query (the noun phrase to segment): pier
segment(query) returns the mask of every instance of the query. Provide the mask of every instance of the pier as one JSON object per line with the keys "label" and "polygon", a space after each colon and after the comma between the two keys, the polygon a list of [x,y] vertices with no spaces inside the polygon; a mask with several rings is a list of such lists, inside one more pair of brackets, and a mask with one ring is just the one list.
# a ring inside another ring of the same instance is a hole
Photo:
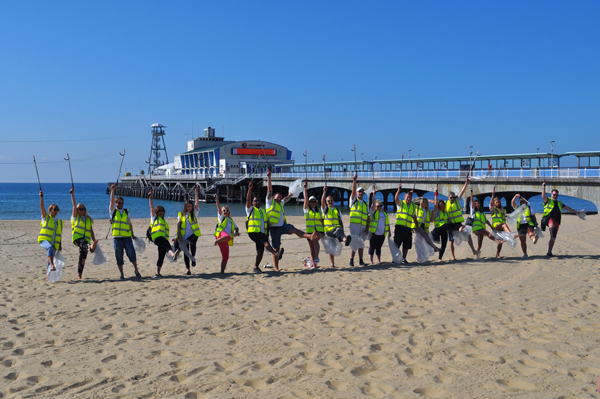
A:
{"label": "pier", "polygon": [[[398,183],[402,183],[402,191],[413,190],[419,196],[434,191],[437,183],[441,195],[447,196],[450,191],[458,193],[462,187],[471,167],[471,187],[476,198],[482,201],[490,196],[495,186],[496,196],[503,198],[507,208],[511,209],[510,202],[515,193],[519,193],[527,199],[540,194],[542,182],[546,182],[547,191],[558,189],[561,194],[590,201],[600,210],[600,151],[594,152],[576,152],[561,154],[529,154],[434,158],[378,160],[351,162],[330,162],[298,164],[281,166],[272,175],[274,191],[286,194],[291,183],[298,179],[308,179],[308,194],[320,198],[325,184],[335,200],[343,205],[348,205],[354,173],[358,174],[358,184],[366,190],[373,186],[382,194],[384,205],[392,205]],[[266,195],[266,168],[261,168],[251,174],[217,173],[207,174],[182,170],[180,174],[165,176],[129,176],[123,178],[117,187],[115,194],[125,196],[146,197],[152,186],[155,199],[179,201],[194,197],[194,187],[198,184],[201,201],[212,202],[217,191],[221,202],[245,202],[249,182],[252,181],[261,198]],[[577,157],[577,167],[560,167],[560,161],[565,157]],[[109,194],[111,182],[106,188]],[[467,202],[468,191],[463,198]],[[304,200],[302,192],[298,200]]]}

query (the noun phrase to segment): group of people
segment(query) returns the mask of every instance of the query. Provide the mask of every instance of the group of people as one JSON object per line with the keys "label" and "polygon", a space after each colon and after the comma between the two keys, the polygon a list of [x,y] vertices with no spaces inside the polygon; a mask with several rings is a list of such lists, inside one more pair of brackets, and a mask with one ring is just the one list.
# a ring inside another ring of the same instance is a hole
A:
{"label": "group of people", "polygon": [[[257,248],[253,273],[263,273],[259,267],[266,249],[273,257],[273,270],[280,271],[279,264],[284,252],[281,241],[282,235],[295,235],[309,242],[311,268],[319,268],[320,241],[328,240],[329,247],[343,244],[352,245],[349,266],[354,266],[357,253],[359,265],[365,265],[364,250],[365,241],[369,241],[369,263],[381,262],[381,250],[386,237],[391,238],[390,218],[373,191],[374,200],[370,206],[364,196],[366,191],[358,185],[355,173],[349,202],[350,210],[349,235],[345,234],[341,211],[335,207],[333,196],[327,195],[328,187],[324,187],[320,201],[314,196],[308,197],[308,181],[304,182],[304,212],[307,231],[302,231],[287,223],[284,207],[292,196],[273,192],[271,174],[268,170],[266,204],[262,209],[259,195],[253,196],[253,182],[249,183],[246,204],[246,232]],[[406,191],[400,200],[403,185],[399,184],[395,195],[396,213],[393,241],[401,252],[404,264],[413,243],[413,235],[417,235],[438,254],[438,261],[442,260],[449,241],[451,257],[455,261],[455,240],[468,226],[477,239],[476,247],[469,233],[467,240],[475,258],[479,258],[484,236],[497,243],[496,255],[499,259],[505,237],[519,237],[524,258],[528,257],[526,239],[530,239],[535,244],[539,240],[536,231],[538,222],[526,199],[516,193],[511,202],[513,208],[524,206],[517,222],[517,234],[513,233],[507,223],[507,213],[493,191],[489,207],[491,222],[486,217],[481,202],[470,193],[471,204],[469,216],[465,221],[460,203],[469,182],[468,177],[459,194],[450,191],[447,201],[439,199],[437,187],[434,200],[421,199],[413,204],[412,191]],[[201,234],[197,217],[199,206],[198,188],[195,189],[195,201],[188,200],[178,214],[174,245],[171,244],[169,225],[166,220],[164,206],[154,206],[151,189],[149,193],[150,223],[145,236],[156,245],[158,252],[155,276],[160,278],[165,257],[174,263],[183,252],[187,276],[191,274],[191,268],[196,266],[197,241]],[[129,212],[124,206],[124,198],[114,195],[116,184],[111,189],[109,212],[116,261],[121,279],[124,279],[124,253],[134,267],[135,276],[141,279],[134,244],[135,235]],[[84,205],[75,201],[74,187],[70,191],[73,207],[71,221],[72,243],[79,248],[77,275],[81,280],[88,252],[94,252],[98,242],[93,227],[93,221]],[[63,221],[58,218],[59,207],[52,203],[46,212],[42,190],[40,191],[41,227],[38,242],[47,252],[47,272],[55,271],[54,254],[62,249]],[[214,234],[214,245],[219,247],[221,254],[220,272],[224,274],[228,261],[230,248],[240,233],[239,228],[231,217],[229,207],[220,205],[218,195],[215,195],[218,222]],[[542,231],[548,226],[550,233],[547,256],[551,257],[560,224],[562,210],[577,212],[558,200],[558,190],[553,190],[548,198],[544,182],[542,189],[544,211],[541,223]],[[335,254],[329,250],[330,267],[335,267]]]}

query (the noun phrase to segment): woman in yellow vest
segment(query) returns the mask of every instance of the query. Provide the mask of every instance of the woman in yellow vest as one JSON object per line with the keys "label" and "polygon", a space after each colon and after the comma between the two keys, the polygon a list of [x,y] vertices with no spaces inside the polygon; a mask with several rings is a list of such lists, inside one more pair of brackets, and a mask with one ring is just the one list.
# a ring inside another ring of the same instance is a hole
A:
{"label": "woman in yellow vest", "polygon": [[550,233],[550,238],[548,244],[548,251],[546,256],[550,257],[554,256],[552,252],[554,246],[561,220],[562,209],[575,213],[579,213],[577,211],[558,200],[559,192],[556,188],[551,191],[551,199],[547,196],[546,192],[545,181],[542,185],[542,195],[544,208],[543,217],[541,221],[541,227],[542,231],[545,231],[546,223]]}
{"label": "woman in yellow vest", "polygon": [[183,250],[185,266],[187,270],[186,275],[191,275],[190,266],[190,260],[192,268],[196,266],[196,262],[195,257],[198,237],[202,236],[198,224],[197,213],[199,210],[199,191],[197,185],[195,188],[195,201],[193,202],[189,200],[185,202],[182,212],[178,213],[177,236],[174,247],[176,251],[179,250]]}
{"label": "woman in yellow vest", "polygon": [[318,268],[320,247],[319,241],[323,237],[324,233],[323,217],[318,205],[317,198],[312,196],[308,199],[307,180],[304,183],[304,201],[303,208],[306,221],[306,233],[311,234],[316,231],[317,233],[315,240],[307,240],[309,244],[311,254],[312,262],[315,268]]}
{"label": "woman in yellow vest", "polygon": [[[489,206],[490,212],[492,219],[492,226],[494,230],[499,231],[505,231],[512,234],[509,227],[506,223],[506,211],[502,206],[500,198],[495,196],[495,190],[493,190],[492,195]],[[497,247],[496,257],[500,260],[501,256],[500,254],[502,247],[502,242]]]}
{"label": "woman in yellow vest", "polygon": [[239,229],[231,217],[230,209],[226,206],[220,207],[218,194],[214,195],[216,205],[218,210],[218,223],[217,228],[214,234],[215,236],[215,241],[214,246],[218,245],[222,254],[221,269],[221,274],[225,273],[225,269],[229,258],[229,246],[234,246],[234,237],[240,236]]}
{"label": "woman in yellow vest", "polygon": [[435,246],[429,234],[430,225],[434,222],[434,218],[433,213],[429,208],[429,200],[425,198],[421,198],[421,201],[418,208],[416,212],[417,220],[418,224],[416,228],[416,232],[423,238],[428,245],[434,249],[434,252],[439,252],[439,248]]}
{"label": "woman in yellow vest", "polygon": [[471,215],[473,219],[472,233],[477,236],[477,245],[474,256],[475,259],[479,259],[480,254],[483,240],[483,237],[486,236],[491,240],[499,244],[501,244],[505,241],[497,240],[491,233],[486,230],[486,224],[493,228],[491,223],[487,220],[480,201],[476,199],[474,201],[473,193],[470,189],[472,207],[471,208]]}
{"label": "woman in yellow vest", "polygon": [[[57,251],[62,251],[62,237],[63,221],[57,218],[59,207],[55,204],[49,205],[47,213],[44,204],[43,193],[40,189],[40,204],[42,220],[41,223],[41,229],[38,238],[38,242],[47,252],[47,273],[56,270],[54,263],[54,256]],[[47,277],[45,281],[49,281]]]}
{"label": "woman in yellow vest", "polygon": [[[376,199],[371,206],[371,210],[372,214],[370,219],[369,230],[372,234],[369,243],[369,255],[370,263],[373,264],[373,255],[377,256],[377,262],[381,264],[381,249],[386,236],[390,237],[389,217],[383,209],[383,205],[380,200]],[[375,198],[376,190],[373,190],[373,198]]]}
{"label": "woman in yellow vest", "polygon": [[448,215],[446,211],[446,203],[442,200],[438,200],[438,189],[436,185],[435,198],[435,203],[433,212],[434,224],[434,228],[432,232],[435,241],[437,242],[438,237],[441,244],[438,254],[438,261],[442,261],[443,256],[447,245],[448,239],[448,230],[450,226],[448,223]]}
{"label": "woman in yellow vest", "polygon": [[539,238],[535,233],[534,229],[537,225],[537,220],[535,215],[532,211],[526,199],[519,194],[517,194],[512,198],[511,204],[515,210],[517,208],[516,199],[519,198],[519,206],[524,205],[526,206],[523,215],[517,221],[517,229],[523,253],[522,259],[528,258],[526,238],[527,234],[535,245]]}
{"label": "woman in yellow vest", "polygon": [[[343,221],[339,210],[334,205],[334,200],[332,196],[327,196],[327,184],[323,188],[323,193],[321,199],[321,210],[324,220],[324,235],[330,238],[336,239],[340,242],[344,242],[347,247],[350,243],[352,238],[351,235],[345,236]],[[330,253],[329,255],[331,263],[331,267],[335,269],[335,259],[334,255]]]}
{"label": "woman in yellow vest", "polygon": [[72,240],[73,244],[79,247],[78,272],[78,279],[82,280],[82,275],[88,252],[88,246],[91,252],[93,252],[98,242],[95,237],[92,224],[93,224],[93,219],[88,214],[85,205],[76,203],[74,194],[74,190],[73,186],[70,190],[73,208],[71,220],[72,236]]}
{"label": "woman in yellow vest", "polygon": [[151,239],[158,248],[158,256],[155,275],[157,277],[162,277],[160,272],[166,255],[169,257],[169,261],[174,262],[179,254],[179,250],[175,253],[169,242],[169,226],[165,219],[165,209],[161,205],[154,207],[152,196],[152,188],[149,192],[149,202],[151,213],[150,231]]}

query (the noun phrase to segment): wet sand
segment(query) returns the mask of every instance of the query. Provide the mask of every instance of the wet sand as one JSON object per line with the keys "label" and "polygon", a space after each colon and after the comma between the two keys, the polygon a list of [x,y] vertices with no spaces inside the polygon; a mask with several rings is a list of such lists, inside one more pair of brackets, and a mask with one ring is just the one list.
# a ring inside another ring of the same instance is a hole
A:
{"label": "wet sand", "polygon": [[[408,257],[409,265],[394,265],[386,242],[381,265],[348,267],[350,249],[345,247],[335,270],[328,268],[327,256],[322,252],[322,270],[314,272],[305,271],[300,259],[310,254],[306,240],[284,235],[285,254],[281,262],[282,273],[251,274],[255,253],[254,245],[244,233],[233,246],[226,276],[219,274],[220,253],[211,236],[217,218],[202,218],[197,265],[187,277],[182,259],[173,264],[165,262],[160,280],[153,277],[157,251],[151,242],[139,260],[143,280],[133,279],[133,268],[126,260],[124,281],[119,280],[111,239],[104,240],[109,221],[99,220],[95,227],[108,262],[94,267],[91,253],[81,282],[76,279],[77,248],[66,242],[63,253],[67,261],[63,279],[56,284],[46,283],[44,252],[36,242],[40,221],[1,221],[0,252],[3,300],[0,309],[0,398],[61,397],[95,398],[99,397],[258,398],[483,398],[585,398],[596,397],[596,382],[600,373],[600,276],[598,272],[600,218],[590,215],[585,222],[573,216],[564,216],[552,259],[547,259],[547,237],[529,248],[530,259],[522,261],[520,248],[504,247],[502,260],[495,260],[495,244],[485,239],[481,260],[473,260],[466,242],[456,249],[459,261],[417,264],[413,250]],[[149,220],[135,220],[135,231],[142,237]],[[305,227],[301,216],[289,219],[298,227]],[[261,265],[273,260],[266,254]],[[235,220],[245,231],[241,217]],[[173,230],[176,220],[168,219]]]}

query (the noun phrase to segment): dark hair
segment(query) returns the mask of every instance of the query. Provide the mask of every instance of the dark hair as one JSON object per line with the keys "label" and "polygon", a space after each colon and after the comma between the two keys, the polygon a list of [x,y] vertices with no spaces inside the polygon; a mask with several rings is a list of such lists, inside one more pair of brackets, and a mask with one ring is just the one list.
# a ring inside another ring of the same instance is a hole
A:
{"label": "dark hair", "polygon": [[559,194],[559,190],[555,189],[554,190],[553,188],[552,193],[557,192],[555,193]]}
{"label": "dark hair", "polygon": [[121,196],[116,196],[115,198],[115,202],[119,201],[117,200],[122,200],[124,203],[124,198]]}

